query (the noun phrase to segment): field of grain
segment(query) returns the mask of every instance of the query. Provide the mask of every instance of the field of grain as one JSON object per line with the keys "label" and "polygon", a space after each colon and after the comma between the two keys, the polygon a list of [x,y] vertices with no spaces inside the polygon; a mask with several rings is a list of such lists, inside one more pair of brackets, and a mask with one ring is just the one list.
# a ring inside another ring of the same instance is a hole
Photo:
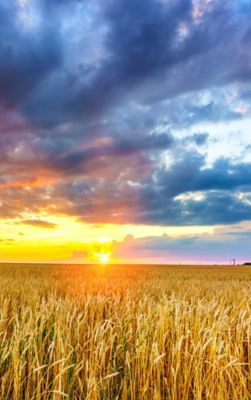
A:
{"label": "field of grain", "polygon": [[125,400],[166,400],[193,399],[224,400],[233,399],[240,400],[251,399],[251,267],[108,266],[0,265],[0,399],[29,400],[52,399]]}

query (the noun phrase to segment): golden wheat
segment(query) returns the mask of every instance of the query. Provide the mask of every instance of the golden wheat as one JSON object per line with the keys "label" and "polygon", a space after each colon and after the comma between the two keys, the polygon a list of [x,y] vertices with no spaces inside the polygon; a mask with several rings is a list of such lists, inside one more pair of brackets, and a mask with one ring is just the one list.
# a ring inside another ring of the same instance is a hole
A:
{"label": "golden wheat", "polygon": [[0,265],[0,399],[26,400],[69,399],[104,400],[172,400],[187,399],[206,400],[251,399],[251,267],[202,267],[100,266]]}

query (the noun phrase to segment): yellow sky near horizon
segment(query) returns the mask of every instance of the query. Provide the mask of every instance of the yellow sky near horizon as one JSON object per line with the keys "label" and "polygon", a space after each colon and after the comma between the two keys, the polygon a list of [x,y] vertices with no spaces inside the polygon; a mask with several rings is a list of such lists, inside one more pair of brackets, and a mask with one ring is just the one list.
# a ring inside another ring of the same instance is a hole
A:
{"label": "yellow sky near horizon", "polygon": [[[81,259],[81,252],[87,251],[86,249],[104,238],[110,241],[122,242],[128,235],[132,235],[135,239],[149,237],[160,237],[166,234],[173,238],[177,237],[210,234],[214,233],[214,227],[203,226],[195,227],[169,227],[152,225],[112,224],[87,224],[70,217],[45,215],[39,216],[29,215],[25,215],[22,220],[4,220],[0,221],[0,261],[50,261],[61,262],[71,260],[73,254],[80,254]],[[52,225],[51,228],[39,226],[39,220]],[[37,225],[30,224],[33,220]],[[30,222],[28,223],[23,223],[24,220]],[[85,260],[83,255],[83,262]]]}

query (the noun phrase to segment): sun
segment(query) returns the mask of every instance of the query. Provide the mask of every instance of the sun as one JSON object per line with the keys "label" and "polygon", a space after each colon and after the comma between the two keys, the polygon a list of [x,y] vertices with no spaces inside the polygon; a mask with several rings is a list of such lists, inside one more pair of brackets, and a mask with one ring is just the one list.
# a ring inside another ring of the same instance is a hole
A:
{"label": "sun", "polygon": [[112,240],[107,237],[106,237],[102,236],[104,237],[99,237],[97,240],[98,243],[103,244],[111,242],[111,241]]}
{"label": "sun", "polygon": [[101,253],[98,255],[99,261],[100,263],[104,264],[108,263],[108,262],[110,258],[110,254],[106,253]]}
{"label": "sun", "polygon": [[106,237],[99,237],[101,238],[97,238],[94,242],[90,243],[88,257],[90,261],[101,264],[105,264],[109,263],[112,256],[113,250],[112,246],[113,244],[112,240]]}

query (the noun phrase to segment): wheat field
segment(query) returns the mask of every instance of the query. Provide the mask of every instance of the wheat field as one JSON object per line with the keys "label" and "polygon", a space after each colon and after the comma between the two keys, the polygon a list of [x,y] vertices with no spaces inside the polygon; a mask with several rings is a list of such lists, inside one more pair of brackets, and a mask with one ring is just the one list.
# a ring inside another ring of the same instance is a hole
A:
{"label": "wheat field", "polygon": [[251,267],[125,266],[6,265],[1,264],[0,272],[0,399],[29,400],[51,399],[130,400],[229,399],[243,400],[251,398]]}

